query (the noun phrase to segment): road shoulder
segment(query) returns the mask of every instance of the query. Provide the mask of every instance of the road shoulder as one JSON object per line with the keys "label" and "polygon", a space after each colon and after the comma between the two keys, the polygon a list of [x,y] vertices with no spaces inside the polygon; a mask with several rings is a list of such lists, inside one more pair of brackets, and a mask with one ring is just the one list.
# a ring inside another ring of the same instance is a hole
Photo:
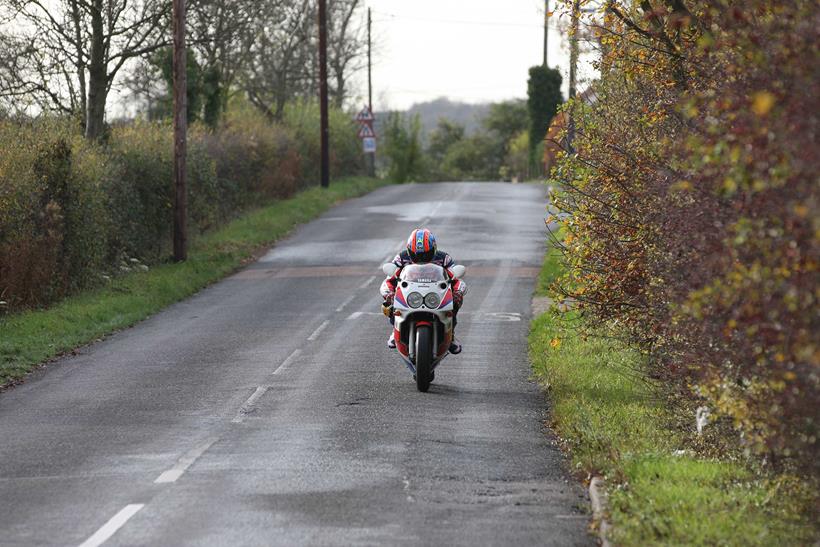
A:
{"label": "road shoulder", "polygon": [[[750,545],[771,544],[810,544],[817,533],[810,518],[813,492],[794,475],[771,473],[727,455],[699,453],[692,443],[692,433],[672,426],[677,421],[639,374],[642,356],[612,340],[579,334],[576,326],[584,319],[573,311],[563,313],[553,309],[533,317],[528,346],[535,376],[548,393],[550,405],[550,424],[565,452],[569,454],[575,476],[587,483],[594,478],[596,494],[605,496],[608,504],[600,506],[593,525],[599,533],[603,522],[605,538],[619,545],[671,544],[680,545],[724,544]],[[559,254],[553,249],[546,257],[544,269],[554,279],[559,271]],[[536,299],[546,294],[537,290]]]}

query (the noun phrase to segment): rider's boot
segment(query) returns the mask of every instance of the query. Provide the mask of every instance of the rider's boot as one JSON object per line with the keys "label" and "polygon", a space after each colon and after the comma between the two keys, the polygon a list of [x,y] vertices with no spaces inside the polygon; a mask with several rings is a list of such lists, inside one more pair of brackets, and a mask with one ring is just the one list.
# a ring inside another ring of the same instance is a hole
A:
{"label": "rider's boot", "polygon": [[396,348],[396,344],[393,331],[390,335],[390,336],[387,342],[387,347],[390,349],[394,349]]}
{"label": "rider's boot", "polygon": [[462,349],[462,347],[461,343],[456,340],[454,336],[449,347],[449,352],[454,355],[461,353]]}

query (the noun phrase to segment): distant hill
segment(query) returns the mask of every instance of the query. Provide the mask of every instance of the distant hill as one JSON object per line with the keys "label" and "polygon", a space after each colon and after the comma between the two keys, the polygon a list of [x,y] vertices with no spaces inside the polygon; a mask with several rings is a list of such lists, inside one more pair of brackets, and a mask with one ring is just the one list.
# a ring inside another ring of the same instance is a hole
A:
{"label": "distant hill", "polygon": [[443,97],[431,101],[414,104],[406,112],[410,115],[418,114],[422,125],[423,137],[425,141],[427,136],[437,125],[439,118],[445,118],[466,127],[466,134],[470,134],[480,127],[480,122],[489,110],[490,103],[473,104],[453,101]]}

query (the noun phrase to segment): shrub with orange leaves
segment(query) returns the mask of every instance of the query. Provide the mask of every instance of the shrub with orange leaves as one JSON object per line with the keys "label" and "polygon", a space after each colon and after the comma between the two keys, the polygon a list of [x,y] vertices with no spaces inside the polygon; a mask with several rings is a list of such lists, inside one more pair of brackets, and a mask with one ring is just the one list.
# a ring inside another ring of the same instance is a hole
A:
{"label": "shrub with orange leaves", "polygon": [[593,14],[601,48],[601,78],[595,85],[597,103],[568,105],[578,127],[572,154],[565,154],[552,174],[564,188],[555,198],[556,206],[571,214],[566,216],[564,251],[569,274],[555,287],[561,295],[574,297],[593,325],[607,328],[641,348],[649,356],[646,374],[688,411],[704,402],[733,426],[744,446],[775,464],[796,464],[816,474],[820,466],[815,456],[820,419],[820,283],[820,212],[818,208],[820,67],[820,12],[813,1],[791,0],[780,2],[682,1],[606,2],[604,14]]}

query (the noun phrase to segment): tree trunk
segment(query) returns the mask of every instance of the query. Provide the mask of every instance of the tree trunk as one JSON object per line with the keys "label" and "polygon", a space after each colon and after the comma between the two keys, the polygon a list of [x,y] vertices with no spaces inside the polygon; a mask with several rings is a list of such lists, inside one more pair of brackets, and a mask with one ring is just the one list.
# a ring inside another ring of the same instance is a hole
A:
{"label": "tree trunk", "polygon": [[77,75],[79,91],[80,109],[78,114],[84,131],[87,119],[87,92],[85,68],[85,55],[83,38],[82,33],[82,21],[80,7],[76,0],[72,0],[71,5],[71,16],[74,27],[75,49],[76,53],[75,64]]}
{"label": "tree trunk", "polygon": [[343,69],[336,69],[335,71],[336,87],[334,91],[333,98],[333,106],[338,109],[342,109],[345,96],[345,84],[344,73]]}
{"label": "tree trunk", "polygon": [[90,55],[88,70],[88,89],[87,112],[85,132],[85,137],[90,140],[99,140],[103,133],[104,127],[105,109],[108,89],[107,66],[105,57],[104,34],[104,26],[102,8],[102,0],[93,0],[90,11],[92,28]]}

